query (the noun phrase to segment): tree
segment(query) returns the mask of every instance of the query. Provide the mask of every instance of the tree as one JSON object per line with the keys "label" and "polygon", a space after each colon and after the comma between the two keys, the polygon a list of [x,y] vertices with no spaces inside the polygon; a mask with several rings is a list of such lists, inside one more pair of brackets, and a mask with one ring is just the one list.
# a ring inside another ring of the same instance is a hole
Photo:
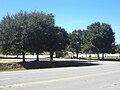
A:
{"label": "tree", "polygon": [[104,59],[104,53],[112,53],[115,39],[114,38],[114,34],[115,34],[112,30],[111,26],[108,24],[104,23],[100,24],[100,22],[96,22],[98,23],[94,23],[87,27],[87,28],[89,32],[90,37],[91,35],[91,44],[96,48],[98,55],[98,60],[99,58],[99,53],[102,53],[102,59]]}
{"label": "tree", "polygon": [[[4,17],[4,21],[3,19],[0,23],[0,29],[1,27],[0,34],[0,40],[1,52],[4,54],[10,54],[12,50],[12,45],[11,47],[12,42],[11,41],[15,38],[11,36],[13,36],[12,30],[12,26],[13,24],[11,23],[13,23],[12,19],[13,20],[11,16],[10,15],[6,15],[8,16]],[[11,21],[12,21],[12,22],[11,22]]]}
{"label": "tree", "polygon": [[27,22],[28,16],[27,18],[28,13],[20,11],[18,14],[12,15],[10,17],[9,13],[6,17],[5,16],[1,22],[1,40],[2,52],[5,54],[15,54],[22,53],[23,55],[23,61],[25,61],[25,54],[27,51],[27,49],[28,43],[26,30],[30,28],[27,27]]}
{"label": "tree", "polygon": [[102,43],[103,47],[102,49],[101,47],[101,53],[103,53],[103,55],[102,59],[104,59],[104,53],[113,53],[114,51],[115,40],[114,35],[115,34],[112,29],[110,25],[105,23],[104,22],[101,26],[101,31],[103,38],[104,43]]}
{"label": "tree", "polygon": [[118,54],[119,52],[119,58],[120,56],[120,44],[118,44],[115,46],[115,50]]}
{"label": "tree", "polygon": [[64,50],[67,46],[69,42],[68,38],[68,34],[65,30],[65,29],[57,26],[56,27],[55,26],[53,30],[48,30],[50,31],[46,34],[48,34],[46,38],[46,45],[45,43],[46,47],[46,51],[50,52],[50,60],[53,60],[53,56],[54,52]]}
{"label": "tree", "polygon": [[74,30],[73,32],[69,34],[69,39],[70,43],[68,47],[69,47],[69,51],[70,49],[73,53],[74,56],[74,51],[75,51],[77,55],[77,59],[78,57],[79,51],[81,50],[82,38],[81,40],[82,32],[81,30]]}
{"label": "tree", "polygon": [[93,32],[92,34],[90,30],[83,30],[82,33],[82,44],[81,49],[82,47],[82,52],[86,53],[90,53],[88,52],[91,51],[94,53],[96,52],[96,48],[93,46],[91,42],[94,35]]}
{"label": "tree", "polygon": [[28,32],[29,48],[29,51],[32,53],[36,53],[37,57],[36,60],[39,61],[39,53],[41,53],[45,51],[45,50],[48,46],[46,44],[47,40],[46,42],[47,38],[49,38],[48,36],[54,26],[54,16],[51,14],[46,14],[42,12],[41,13],[37,12],[32,12],[31,14],[30,12],[29,18],[30,16],[29,20],[29,24],[30,30]]}
{"label": "tree", "polygon": [[46,14],[42,12],[33,12],[29,13],[21,11],[19,13],[10,16],[9,14],[5,17],[3,19],[0,24],[1,32],[1,38],[0,36],[1,42],[1,49],[3,53],[8,54],[15,54],[22,53],[23,57],[23,61],[25,61],[25,56],[26,52],[30,52],[38,54],[37,55],[37,60],[39,60],[39,56],[38,58],[40,52],[44,52],[47,45],[45,45],[47,41],[46,37],[48,37],[50,31],[54,29],[52,29],[54,26],[54,16],[51,14]]}

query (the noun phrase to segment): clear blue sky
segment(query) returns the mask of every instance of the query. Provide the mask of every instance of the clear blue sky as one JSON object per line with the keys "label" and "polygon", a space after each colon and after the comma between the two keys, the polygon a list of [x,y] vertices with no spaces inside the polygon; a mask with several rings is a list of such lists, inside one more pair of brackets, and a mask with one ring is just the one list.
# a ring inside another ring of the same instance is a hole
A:
{"label": "clear blue sky", "polygon": [[29,11],[34,11],[34,10],[38,11],[42,11],[48,13],[53,13],[54,16],[55,14],[55,21],[56,25],[60,26],[66,29],[68,31],[66,32],[71,32],[76,29],[86,29],[86,27],[92,23],[99,21],[102,23],[103,22],[110,24],[113,29],[114,33],[115,31],[115,36],[117,44],[120,43],[120,7],[120,0],[0,0],[0,19],[8,13],[10,14],[14,14],[20,11],[21,10],[31,12]]}

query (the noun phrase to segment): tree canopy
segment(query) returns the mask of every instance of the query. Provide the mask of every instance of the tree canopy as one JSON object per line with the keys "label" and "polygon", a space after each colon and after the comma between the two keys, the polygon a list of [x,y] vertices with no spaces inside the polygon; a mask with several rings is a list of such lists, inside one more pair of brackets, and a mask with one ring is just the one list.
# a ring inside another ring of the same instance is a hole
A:
{"label": "tree canopy", "polygon": [[26,52],[30,52],[37,53],[44,52],[46,47],[45,46],[46,41],[49,33],[50,31],[54,31],[54,16],[52,14],[48,14],[41,12],[33,12],[29,13],[21,11],[19,13],[10,16],[9,14],[5,17],[3,19],[0,24],[1,32],[0,30],[1,37],[0,35],[1,43],[0,41],[1,47],[1,51],[5,54],[15,54],[22,53],[23,55],[23,61],[25,61],[25,57],[24,56]]}
{"label": "tree canopy", "polygon": [[114,44],[115,46],[115,41],[114,34],[115,34],[112,29],[110,25],[106,23],[99,24],[101,23],[99,22],[95,22],[97,23],[94,23],[87,27],[88,33],[89,33],[88,37],[90,38],[90,44],[94,46],[95,49],[96,47],[97,53],[104,53],[102,54],[107,53],[112,53],[113,49]]}
{"label": "tree canopy", "polygon": [[59,26],[55,26],[54,14],[53,16],[50,12],[50,14],[47,14],[43,12],[35,12],[37,11],[31,12],[26,12],[20,11],[19,13],[12,15],[7,14],[7,16],[3,17],[3,18],[0,22],[0,49],[3,54],[16,54],[14,55],[22,54],[23,56],[23,61],[25,61],[25,54],[28,52],[33,54],[36,53],[37,57],[36,59],[38,62],[39,58],[39,54],[43,52],[50,52],[50,58],[52,61],[54,52],[64,50],[68,45],[68,50],[72,51],[73,53],[75,52],[77,53],[77,57],[78,59],[78,54],[81,50],[81,52],[89,53],[89,51],[92,51],[92,53],[97,53],[98,55],[98,60],[99,58],[99,53],[113,53],[115,45],[115,34],[112,29],[110,24],[105,23],[95,22],[88,26],[86,30],[80,30],[82,29],[74,30],[72,33],[68,34],[65,30],[65,29]]}
{"label": "tree canopy", "polygon": [[68,50],[72,51],[73,53],[76,52],[77,53],[77,57],[78,59],[78,54],[81,49],[82,39],[82,31],[80,30],[74,30],[73,32],[69,34],[69,39],[70,43],[68,47]]}

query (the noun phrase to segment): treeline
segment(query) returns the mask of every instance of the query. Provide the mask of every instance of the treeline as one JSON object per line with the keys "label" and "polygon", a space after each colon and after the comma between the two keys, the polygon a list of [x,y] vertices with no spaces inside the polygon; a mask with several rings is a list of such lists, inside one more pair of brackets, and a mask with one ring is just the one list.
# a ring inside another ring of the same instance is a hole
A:
{"label": "treeline", "polygon": [[92,24],[88,26],[87,25],[87,30],[76,30],[71,33],[69,37],[71,38],[69,38],[70,40],[70,44],[68,48],[69,49],[74,53],[75,52],[77,53],[77,57],[78,59],[78,55],[79,51],[86,53],[92,54],[90,53],[96,53],[98,57],[98,59],[100,59],[99,54],[102,53],[102,59],[104,59],[104,53],[115,53],[115,34],[112,29],[110,25],[106,23],[102,23],[102,25],[100,22],[96,22]]}
{"label": "treeline", "polygon": [[18,55],[22,53],[23,59],[24,62],[25,60],[25,54],[28,52],[32,54],[36,53],[37,57],[37,62],[39,59],[39,53],[46,52],[50,52],[50,57],[51,61],[53,58],[53,54],[56,50],[57,51],[67,48],[66,47],[69,42],[68,38],[68,34],[63,28],[56,26],[55,27],[54,20],[54,16],[51,14],[47,14],[43,12],[29,12],[31,13],[21,11],[20,12],[14,15],[10,15],[8,14],[7,16],[3,17],[3,19],[0,23],[0,44],[1,52],[4,54],[11,54]]}
{"label": "treeline", "polygon": [[55,24],[54,15],[50,14],[47,14],[43,12],[26,12],[20,11],[19,13],[12,15],[8,15],[4,17],[3,18],[0,22],[0,49],[3,54],[11,54],[18,55],[22,53],[23,57],[23,61],[25,61],[25,54],[28,52],[32,54],[36,53],[37,57],[36,59],[38,62],[39,58],[39,54],[45,52],[50,52],[50,59],[53,60],[53,54],[58,51],[65,50],[72,51],[73,53],[75,52],[77,53],[77,57],[78,59],[78,54],[79,52],[86,53],[97,53],[99,60],[99,53],[102,53],[104,59],[104,53],[113,53],[116,51],[114,50],[119,50],[119,48],[116,48],[115,45],[115,34],[109,24],[105,23],[96,22],[88,26],[87,25],[87,30],[75,30],[71,33],[68,34],[65,29],[59,26],[55,26]]}

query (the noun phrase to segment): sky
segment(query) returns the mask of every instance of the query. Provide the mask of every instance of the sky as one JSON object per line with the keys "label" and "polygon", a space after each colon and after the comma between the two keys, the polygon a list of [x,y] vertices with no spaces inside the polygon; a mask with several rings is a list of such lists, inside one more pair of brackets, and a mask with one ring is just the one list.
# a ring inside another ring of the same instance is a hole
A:
{"label": "sky", "polygon": [[113,30],[113,32],[115,32],[115,39],[116,44],[120,44],[120,8],[120,0],[0,0],[0,19],[1,21],[3,17],[7,15],[7,13],[12,14],[18,13],[21,10],[29,12],[36,11],[42,11],[49,14],[50,13],[52,13],[55,17],[55,24],[56,26],[60,26],[65,29],[68,33],[72,32],[74,30],[82,29],[86,29],[87,26],[95,22],[107,23],[110,24]]}

